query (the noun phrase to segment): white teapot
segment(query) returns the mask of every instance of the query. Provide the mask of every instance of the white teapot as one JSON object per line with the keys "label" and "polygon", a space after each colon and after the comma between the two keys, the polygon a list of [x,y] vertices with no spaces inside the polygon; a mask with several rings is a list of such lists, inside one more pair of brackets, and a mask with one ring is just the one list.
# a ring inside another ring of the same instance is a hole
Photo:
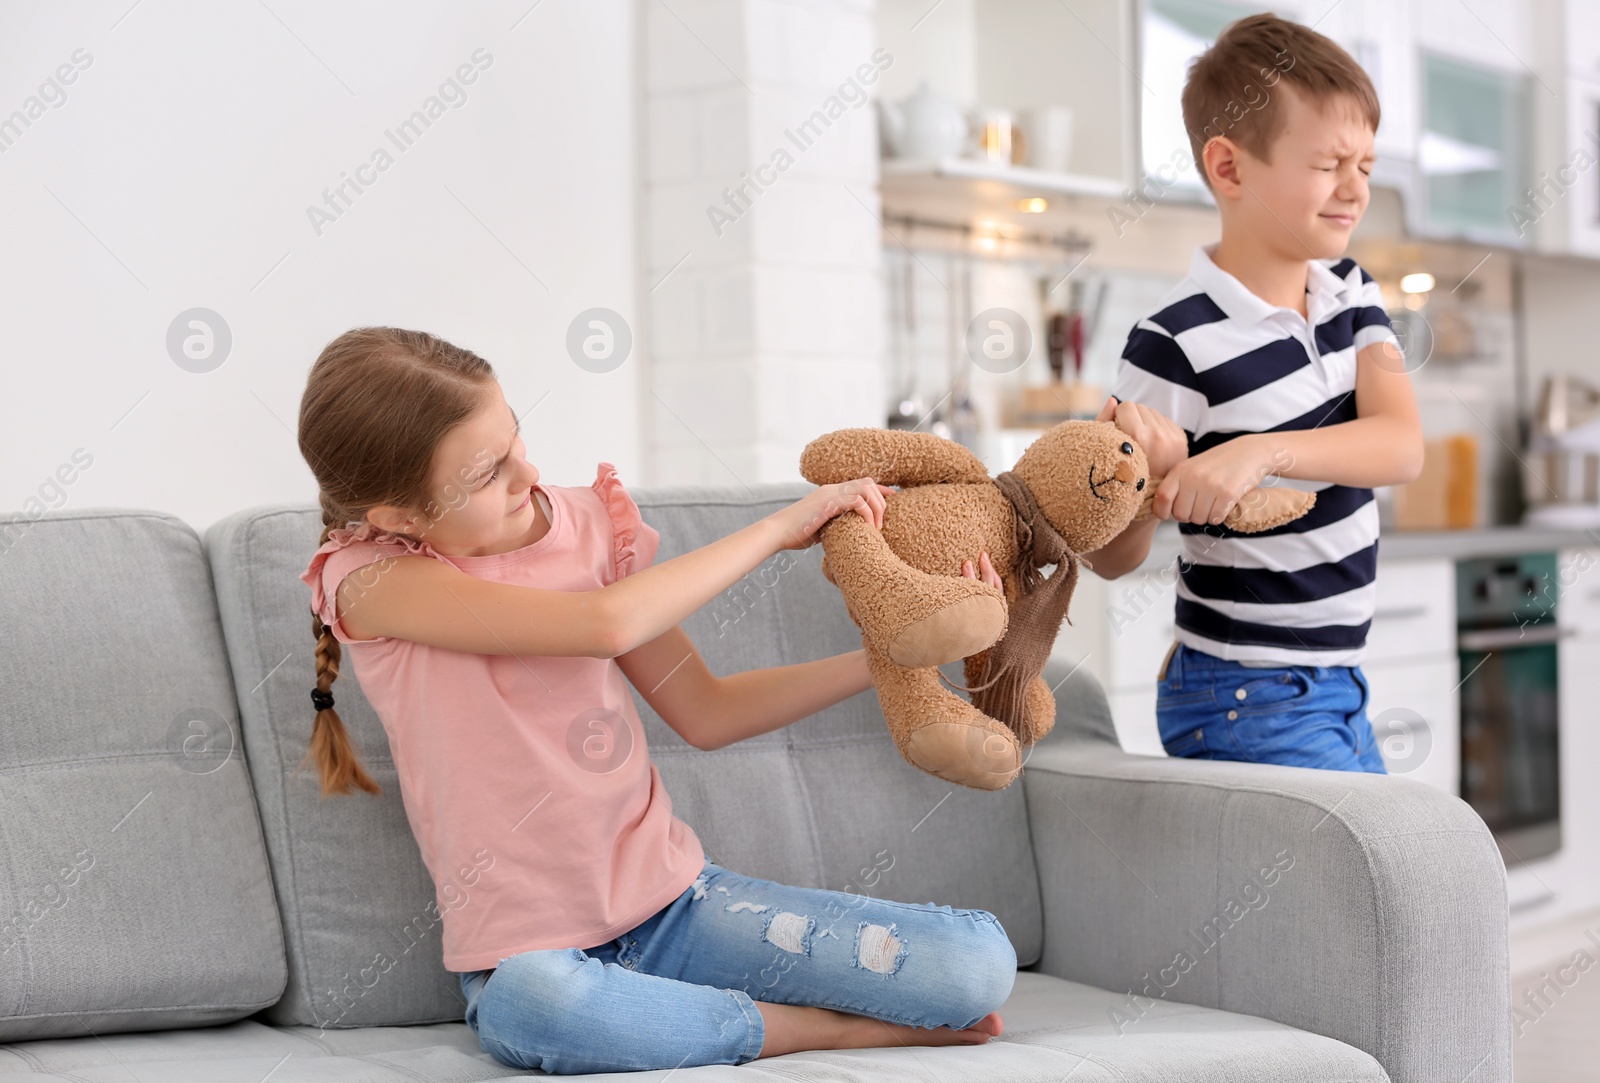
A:
{"label": "white teapot", "polygon": [[967,149],[970,126],[966,114],[953,103],[932,91],[925,80],[916,94],[897,105],[877,99],[883,145],[888,156],[921,161],[935,161],[959,156]]}

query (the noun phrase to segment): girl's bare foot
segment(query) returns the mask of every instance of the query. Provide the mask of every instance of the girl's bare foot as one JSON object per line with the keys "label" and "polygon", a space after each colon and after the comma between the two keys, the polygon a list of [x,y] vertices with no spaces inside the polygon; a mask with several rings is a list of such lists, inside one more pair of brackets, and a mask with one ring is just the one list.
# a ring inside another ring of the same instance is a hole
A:
{"label": "girl's bare foot", "polygon": [[907,1046],[981,1045],[1002,1032],[1003,1024],[999,1012],[992,1012],[964,1031],[946,1027],[924,1028],[889,1023],[869,1017],[817,1007],[804,1007],[756,1002],[765,1024],[765,1038],[759,1057],[766,1057],[813,1049],[835,1049]]}

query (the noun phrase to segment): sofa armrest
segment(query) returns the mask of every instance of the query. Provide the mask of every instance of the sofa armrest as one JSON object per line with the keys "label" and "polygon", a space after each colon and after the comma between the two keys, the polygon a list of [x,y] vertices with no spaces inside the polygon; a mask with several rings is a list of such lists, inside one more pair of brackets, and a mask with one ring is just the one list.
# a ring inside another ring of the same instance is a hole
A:
{"label": "sofa armrest", "polygon": [[[1506,882],[1500,855],[1483,821],[1460,799],[1404,777],[1131,755],[1104,739],[1103,725],[1068,726],[1030,749],[1022,777],[1043,898],[1044,944],[1037,971],[1127,994],[1111,1022],[1136,1033],[1143,1010],[1157,997],[1262,1017],[1341,1040],[1374,1056],[1397,1083],[1487,1083],[1511,1080],[1511,1020]],[[1080,672],[1056,691],[1063,708],[1103,697],[1093,679]]]}

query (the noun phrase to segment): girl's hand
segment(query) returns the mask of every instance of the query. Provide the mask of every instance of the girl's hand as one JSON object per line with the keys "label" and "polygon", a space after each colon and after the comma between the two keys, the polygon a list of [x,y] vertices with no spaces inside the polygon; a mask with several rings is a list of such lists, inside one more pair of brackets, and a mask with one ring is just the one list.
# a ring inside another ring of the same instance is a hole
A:
{"label": "girl's hand", "polygon": [[853,511],[859,514],[875,528],[881,530],[886,499],[895,492],[893,488],[879,484],[868,477],[841,483],[821,486],[794,504],[775,515],[785,527],[783,549],[805,549],[816,543],[820,529],[833,518],[844,512]]}
{"label": "girl's hand", "polygon": [[1167,474],[1154,494],[1152,512],[1159,519],[1171,518],[1195,524],[1219,524],[1240,499],[1283,465],[1263,452],[1262,445],[1252,438],[1259,434],[1244,434],[1180,462]]}
{"label": "girl's hand", "polygon": [[1123,402],[1110,395],[1095,420],[1114,422],[1118,428],[1129,435],[1145,452],[1151,477],[1159,478],[1171,472],[1174,467],[1188,457],[1188,436],[1184,429],[1174,421],[1153,408],[1139,403]]}
{"label": "girl's hand", "polygon": [[978,579],[997,590],[1003,591],[1003,583],[998,573],[994,568],[986,551],[980,553],[979,566],[975,571],[971,559],[964,560],[962,566],[962,575],[969,578]]}

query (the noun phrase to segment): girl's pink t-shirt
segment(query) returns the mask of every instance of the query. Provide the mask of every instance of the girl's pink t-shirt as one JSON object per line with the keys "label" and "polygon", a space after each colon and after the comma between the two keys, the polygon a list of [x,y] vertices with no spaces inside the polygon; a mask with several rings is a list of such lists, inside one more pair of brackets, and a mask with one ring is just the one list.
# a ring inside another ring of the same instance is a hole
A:
{"label": "girl's pink t-shirt", "polygon": [[338,584],[349,573],[368,586],[399,556],[433,557],[479,578],[543,589],[577,591],[598,589],[653,563],[659,540],[608,463],[601,463],[590,487],[534,486],[548,501],[551,527],[540,540],[511,552],[481,556],[443,556],[426,544],[363,525],[334,529],[300,577],[311,587],[313,607],[347,651],[360,685],[385,727],[408,820],[435,885],[446,969],[461,972],[493,968],[509,956],[530,950],[600,946],[641,923],[688,889],[707,860],[697,834],[676,816],[646,741],[625,677],[613,659],[464,653],[393,637],[351,639],[335,611]]}

